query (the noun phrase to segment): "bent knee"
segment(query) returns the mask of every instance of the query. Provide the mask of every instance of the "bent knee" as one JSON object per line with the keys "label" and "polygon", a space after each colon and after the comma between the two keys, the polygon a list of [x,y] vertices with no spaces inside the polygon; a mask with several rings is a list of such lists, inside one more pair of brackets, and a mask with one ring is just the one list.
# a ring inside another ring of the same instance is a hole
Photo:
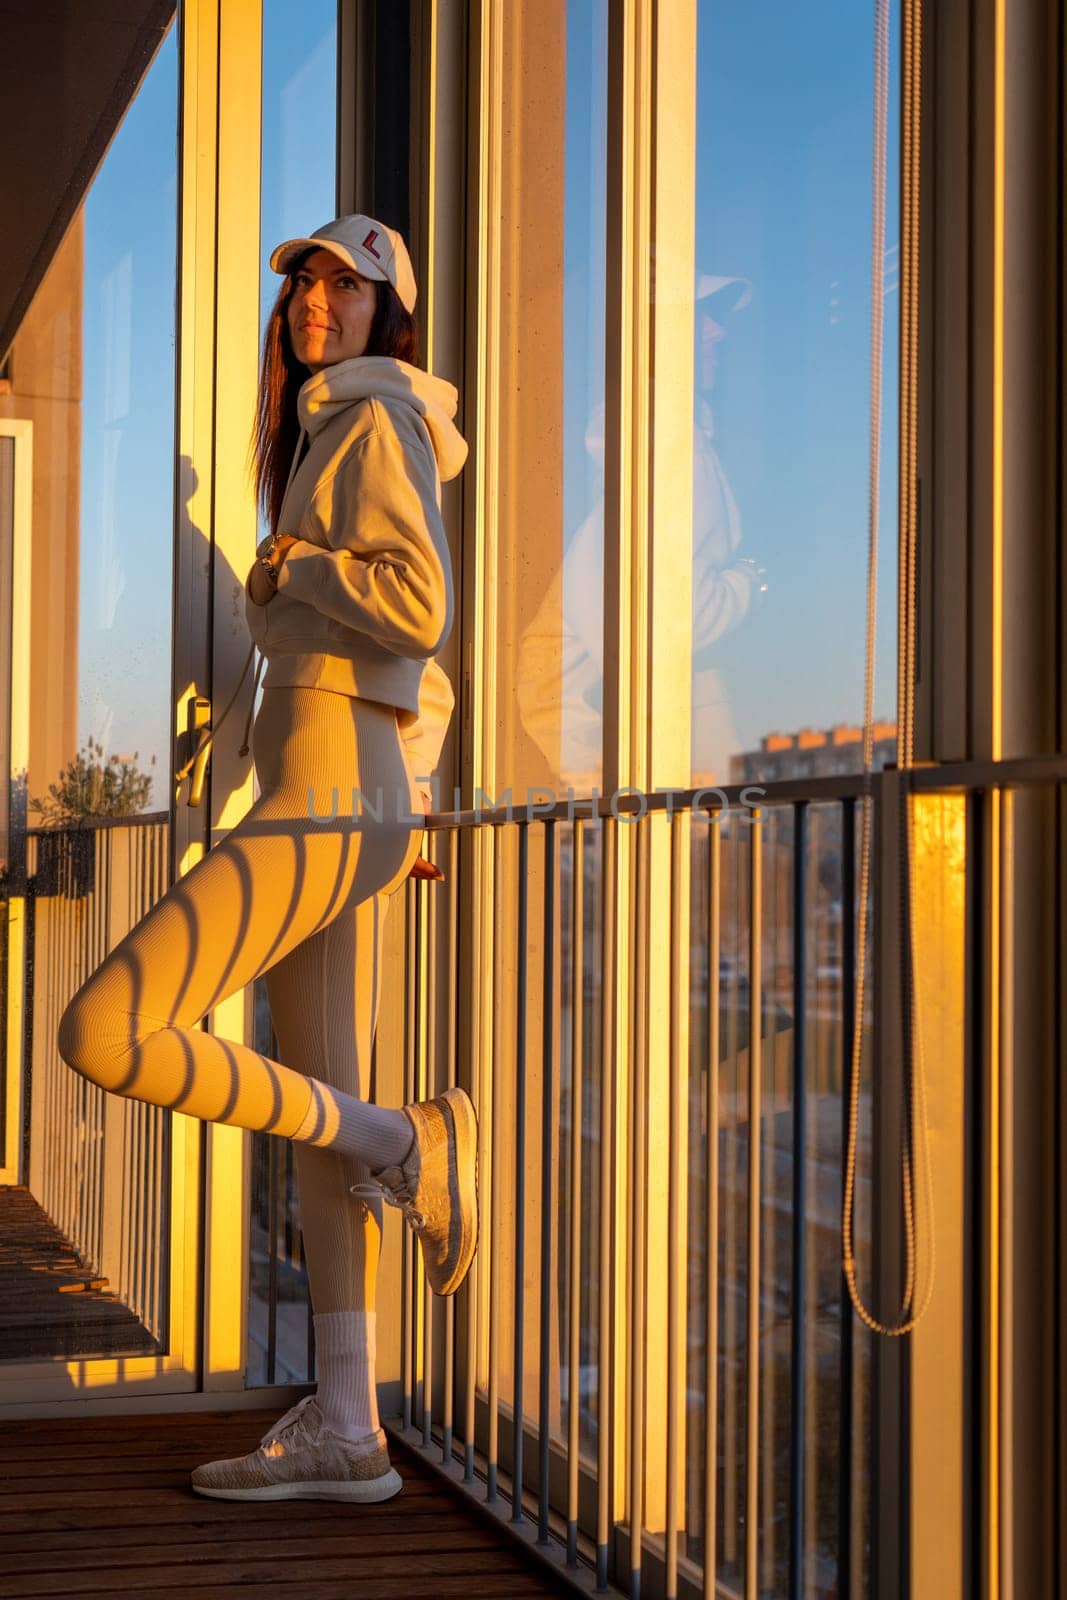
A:
{"label": "bent knee", "polygon": [[56,1038],[59,1055],[72,1070],[106,1090],[120,1091],[129,1070],[131,1052],[160,1024],[129,1011],[121,1011],[96,994],[90,982],[79,990],[66,1006],[59,1023]]}

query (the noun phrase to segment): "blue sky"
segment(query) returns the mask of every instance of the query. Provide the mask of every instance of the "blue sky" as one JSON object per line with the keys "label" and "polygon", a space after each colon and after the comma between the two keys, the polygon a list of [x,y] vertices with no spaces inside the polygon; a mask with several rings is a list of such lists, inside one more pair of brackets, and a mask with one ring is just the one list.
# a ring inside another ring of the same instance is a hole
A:
{"label": "blue sky", "polygon": [[[770,591],[714,649],[743,746],[772,729],[859,719],[862,713],[870,300],[873,6],[842,0],[738,8],[700,0],[698,52],[697,269],[751,280],[751,303],[727,317],[711,402],[719,461],[740,512],[743,553],[765,565]],[[107,750],[166,760],[169,749],[173,502],[177,63],[172,29],[113,143],[86,201],[80,732],[102,739]],[[605,0],[572,0],[568,10],[566,224],[565,540],[596,502],[601,481],[584,443],[586,421],[603,392]],[[326,221],[334,209],[334,0],[264,0],[263,314],[279,282],[265,265],[270,245]],[[887,295],[876,714],[895,716],[896,572],[897,293]],[[893,7],[886,245],[897,245],[897,11]]]}
{"label": "blue sky", "polygon": [[[723,330],[714,385],[703,397],[713,412],[714,448],[739,512],[742,537],[734,556],[750,556],[765,566],[768,589],[735,628],[714,642],[713,658],[742,748],[753,748],[770,731],[862,721],[867,541],[873,129],[873,6],[846,0],[741,7],[699,0],[697,69],[696,272],[749,279],[752,295],[744,309],[720,311],[739,297],[728,287],[708,304]],[[564,542],[598,505],[603,485],[584,443],[585,424],[603,397],[604,173],[607,23],[605,0],[573,0],[568,9],[565,473]],[[886,280],[875,715],[895,719],[897,447],[898,50],[896,5],[891,9],[886,218]],[[601,603],[578,592],[564,602],[598,617]]]}
{"label": "blue sky", "polygon": [[172,26],[109,149],[84,206],[84,268],[80,614],[79,623],[79,737],[101,740],[107,753],[139,755],[138,765],[148,770],[153,752],[160,777],[149,803],[154,810],[168,804],[162,776],[169,763],[171,615],[174,511],[174,448],[175,275],[177,184],[177,50]]}
{"label": "blue sky", "polygon": [[[746,746],[768,730],[862,718],[867,544],[873,125],[873,5],[849,0],[813,0],[804,6],[727,7],[700,0],[698,49],[697,257],[711,273],[746,275],[754,284],[750,305],[726,318],[714,396],[717,448],[742,516],[743,550],[767,567],[768,592],[741,625],[719,642],[720,665]],[[898,293],[894,286],[885,298],[879,605],[874,712],[895,719]],[[895,286],[898,235],[898,6],[891,7],[886,216],[887,284]]]}

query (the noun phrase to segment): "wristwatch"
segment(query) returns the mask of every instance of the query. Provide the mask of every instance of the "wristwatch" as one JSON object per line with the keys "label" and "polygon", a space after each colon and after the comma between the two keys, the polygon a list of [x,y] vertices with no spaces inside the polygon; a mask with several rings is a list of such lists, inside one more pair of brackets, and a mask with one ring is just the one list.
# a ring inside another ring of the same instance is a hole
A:
{"label": "wristwatch", "polygon": [[278,568],[270,559],[280,542],[280,535],[275,531],[269,537],[261,552],[257,557],[258,562],[269,574],[272,584],[277,588],[278,578]]}

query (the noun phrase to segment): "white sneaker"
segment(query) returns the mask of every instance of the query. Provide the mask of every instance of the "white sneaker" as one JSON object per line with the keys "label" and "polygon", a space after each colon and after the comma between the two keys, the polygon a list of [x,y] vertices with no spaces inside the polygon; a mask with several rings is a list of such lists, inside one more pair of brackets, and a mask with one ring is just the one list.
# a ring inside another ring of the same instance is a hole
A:
{"label": "white sneaker", "polygon": [[478,1235],[478,1203],[477,1116],[467,1091],[454,1086],[432,1100],[413,1103],[402,1108],[414,1128],[414,1142],[408,1155],[399,1166],[383,1168],[372,1174],[372,1181],[351,1186],[351,1193],[367,1197],[379,1194],[401,1210],[421,1242],[424,1264],[431,1290],[440,1297],[453,1294],[465,1279],[476,1251]]}
{"label": "white sneaker", "polygon": [[321,1499],[369,1503],[388,1500],[400,1492],[403,1480],[390,1464],[385,1433],[381,1428],[354,1442],[338,1434],[325,1423],[314,1395],[307,1395],[281,1417],[264,1436],[258,1449],[242,1457],[225,1459],[194,1468],[190,1483],[196,1493],[211,1497],[243,1501],[298,1499]]}

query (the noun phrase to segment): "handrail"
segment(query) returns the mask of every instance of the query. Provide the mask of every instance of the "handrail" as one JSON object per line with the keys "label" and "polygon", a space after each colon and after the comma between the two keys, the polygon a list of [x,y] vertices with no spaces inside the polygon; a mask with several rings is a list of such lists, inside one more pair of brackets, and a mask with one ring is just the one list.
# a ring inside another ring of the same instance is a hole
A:
{"label": "handrail", "polygon": [[[733,784],[639,791],[628,787],[619,790],[616,796],[576,796],[549,807],[536,802],[428,813],[424,821],[427,829],[454,829],[517,822],[541,822],[643,815],[663,811],[709,811],[735,806],[768,806],[807,801],[812,802],[857,799],[863,794],[863,772],[855,772]],[[1039,756],[918,764],[905,770],[889,764],[871,774],[875,790],[887,774],[906,781],[912,792],[945,792],[1067,780],[1067,752]],[[549,786],[529,786],[533,794]]]}
{"label": "handrail", "polygon": [[[426,829],[450,829],[511,823],[516,821],[541,822],[643,815],[650,812],[691,810],[710,811],[734,806],[775,805],[804,801],[816,802],[859,798],[863,790],[863,773],[859,772],[740,783],[642,791],[626,787],[613,796],[574,796],[549,807],[534,800],[508,806],[477,807],[426,813]],[[919,764],[907,769],[908,787],[914,792],[943,792],[1067,780],[1067,752],[1038,756]],[[94,831],[103,828],[169,824],[170,812],[160,811],[122,816],[92,816],[53,825],[36,825],[22,830],[27,838]],[[875,786],[885,774],[900,775],[902,770],[889,763],[871,775]],[[547,785],[529,786],[534,795]]]}
{"label": "handrail", "polygon": [[103,828],[169,825],[172,813],[165,811],[134,813],[126,816],[116,815],[89,815],[55,824],[41,824],[27,827],[20,831],[28,838],[51,837],[61,834],[76,834],[96,831]]}

